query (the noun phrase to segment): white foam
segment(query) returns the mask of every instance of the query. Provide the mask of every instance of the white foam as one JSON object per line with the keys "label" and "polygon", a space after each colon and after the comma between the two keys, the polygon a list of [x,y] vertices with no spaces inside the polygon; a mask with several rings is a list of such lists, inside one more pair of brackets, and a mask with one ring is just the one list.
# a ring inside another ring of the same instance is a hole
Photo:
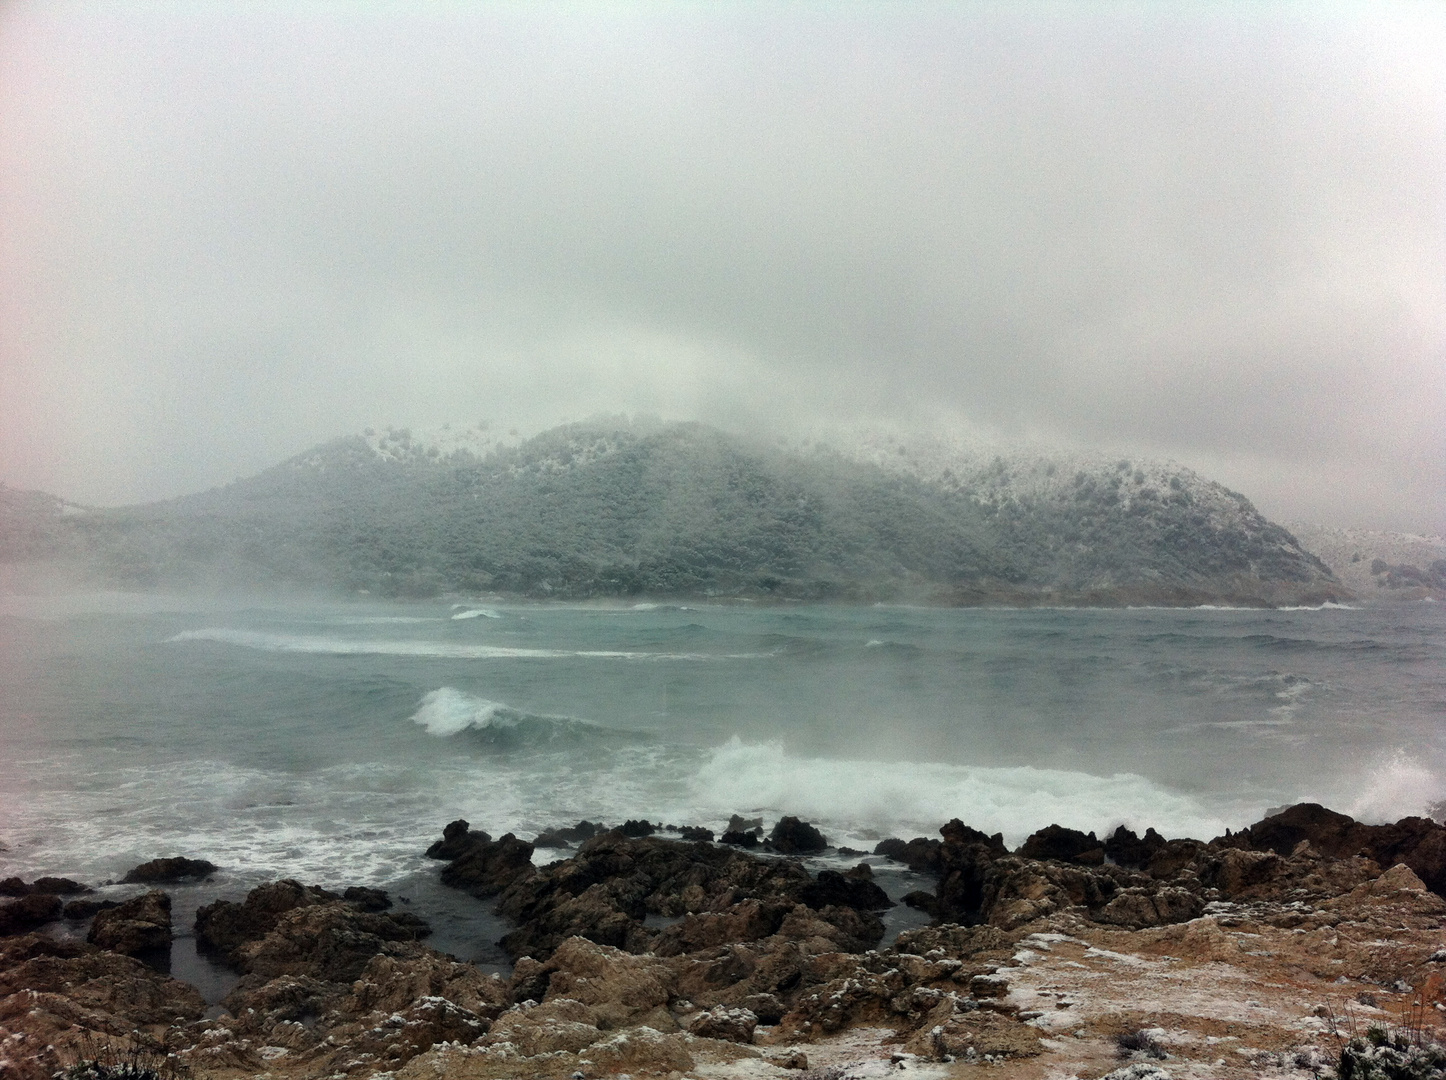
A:
{"label": "white foam", "polygon": [[1401,748],[1381,756],[1366,770],[1364,786],[1347,812],[1356,819],[1371,824],[1394,822],[1405,816],[1427,815],[1431,806],[1441,800],[1446,787],[1432,771]]}
{"label": "white foam", "polygon": [[483,729],[491,726],[515,726],[515,720],[501,714],[507,708],[504,704],[473,696],[451,687],[443,687],[425,694],[417,711],[411,718],[413,722],[425,728],[429,734],[440,737],[449,737],[469,728]]}
{"label": "white foam", "polygon": [[309,635],[281,634],[220,628],[207,628],[182,632],[167,640],[173,643],[204,641],[274,652],[338,655],[376,655],[470,659],[549,659],[574,658],[666,662],[700,662],[726,660],[766,659],[775,653],[710,654],[706,653],[662,653],[621,650],[561,650],[429,641],[395,641],[337,638]]}
{"label": "white foam", "polygon": [[498,619],[502,618],[501,614],[493,610],[485,608],[475,608],[461,611],[451,615],[451,620],[467,620],[482,617],[493,619]]}
{"label": "white foam", "polygon": [[1050,822],[1103,835],[1122,822],[1138,829],[1151,825],[1168,836],[1212,837],[1225,831],[1226,822],[1194,799],[1165,790],[1142,776],[1125,772],[1107,776],[1041,768],[964,766],[935,763],[893,763],[792,757],[779,745],[749,745],[736,738],[716,749],[692,779],[695,800],[702,807],[723,810],[758,809],[797,815],[845,830],[853,825],[914,835],[933,835],[941,823],[954,817],[988,833],[1002,832],[1011,846]]}

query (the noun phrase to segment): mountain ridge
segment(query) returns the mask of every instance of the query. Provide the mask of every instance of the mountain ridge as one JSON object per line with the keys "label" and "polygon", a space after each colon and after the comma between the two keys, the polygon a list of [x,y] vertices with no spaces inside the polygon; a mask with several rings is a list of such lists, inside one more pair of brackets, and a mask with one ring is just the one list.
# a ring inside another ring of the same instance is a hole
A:
{"label": "mountain ridge", "polygon": [[571,600],[646,596],[768,600],[904,601],[946,604],[1295,604],[1350,599],[1350,592],[1284,528],[1265,519],[1246,498],[1173,463],[1058,455],[965,453],[936,445],[928,454],[883,440],[851,453],[826,444],[782,445],[730,435],[702,424],[607,419],[563,425],[519,442],[494,441],[479,452],[462,439],[445,449],[396,429],[335,438],[248,478],[204,492],[140,506],[85,510],[49,496],[0,488],[0,561],[62,559],[101,582],[156,587],[229,583],[312,587],[393,596],[482,593]]}

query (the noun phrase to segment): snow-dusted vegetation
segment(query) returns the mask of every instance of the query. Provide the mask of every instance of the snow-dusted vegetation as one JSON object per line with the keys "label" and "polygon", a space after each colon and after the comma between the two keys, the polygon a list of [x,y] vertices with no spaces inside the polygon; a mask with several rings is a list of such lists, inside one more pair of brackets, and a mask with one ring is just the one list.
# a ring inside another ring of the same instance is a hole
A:
{"label": "snow-dusted vegetation", "polygon": [[1181,467],[1153,462],[959,450],[867,440],[841,451],[822,444],[770,445],[731,436],[704,425],[594,421],[559,427],[519,443],[471,430],[439,444],[395,429],[333,440],[254,477],[194,496],[138,507],[66,515],[58,500],[6,491],[0,535],[8,561],[48,554],[79,562],[98,578],[119,584],[287,583],[390,595],[493,592],[537,597],[720,596],[941,602],[1317,602],[1341,591],[1325,566],[1240,496]]}

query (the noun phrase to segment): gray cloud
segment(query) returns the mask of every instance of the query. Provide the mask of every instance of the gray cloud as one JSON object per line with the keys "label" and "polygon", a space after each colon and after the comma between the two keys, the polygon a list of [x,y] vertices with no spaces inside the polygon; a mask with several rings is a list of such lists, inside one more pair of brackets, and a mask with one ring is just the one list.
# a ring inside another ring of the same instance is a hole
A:
{"label": "gray cloud", "polygon": [[1183,14],[1142,7],[856,6],[382,8],[365,17],[315,11],[14,3],[0,17],[0,400],[0,479],[98,502],[160,497],[230,479],[329,436],[384,422],[419,426],[486,417],[528,429],[601,411],[645,411],[763,429],[870,425],[966,432],[1173,456],[1248,492],[1269,514],[1420,530],[1446,528],[1446,16],[1428,5],[1214,8]]}

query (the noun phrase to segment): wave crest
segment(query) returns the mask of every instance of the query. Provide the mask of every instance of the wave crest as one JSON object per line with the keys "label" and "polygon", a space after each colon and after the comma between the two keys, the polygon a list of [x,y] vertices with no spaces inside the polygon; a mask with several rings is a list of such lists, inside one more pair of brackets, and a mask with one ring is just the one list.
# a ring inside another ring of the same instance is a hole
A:
{"label": "wave crest", "polygon": [[565,745],[612,740],[637,741],[645,737],[639,733],[606,727],[576,718],[526,713],[503,703],[472,695],[452,687],[442,687],[425,694],[411,720],[435,737],[450,738],[467,732],[473,740],[496,749],[517,749],[561,744]]}

